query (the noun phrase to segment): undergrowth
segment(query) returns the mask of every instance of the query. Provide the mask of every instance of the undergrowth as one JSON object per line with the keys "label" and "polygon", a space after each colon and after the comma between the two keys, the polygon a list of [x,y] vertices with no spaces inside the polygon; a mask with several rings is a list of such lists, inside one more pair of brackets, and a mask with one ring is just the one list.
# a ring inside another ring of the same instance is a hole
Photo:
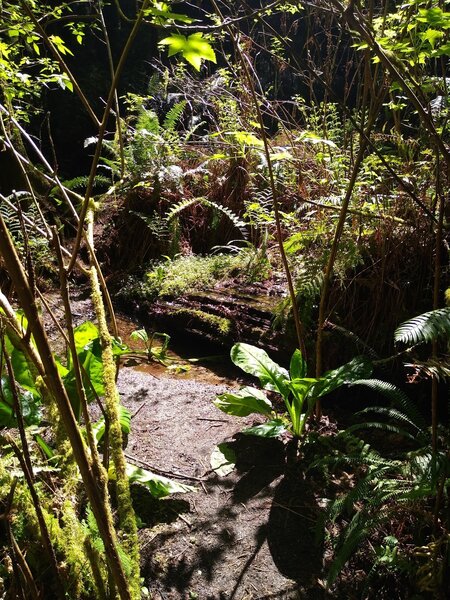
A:
{"label": "undergrowth", "polygon": [[214,254],[207,256],[192,255],[186,256],[178,256],[173,259],[168,257],[151,265],[151,269],[146,273],[144,281],[129,283],[124,287],[120,295],[123,297],[128,294],[138,294],[140,298],[152,299],[168,297],[177,297],[187,293],[196,292],[214,288],[219,282],[223,282],[231,278],[240,280],[245,283],[250,282],[249,276],[256,252],[252,250],[245,250],[236,254]]}

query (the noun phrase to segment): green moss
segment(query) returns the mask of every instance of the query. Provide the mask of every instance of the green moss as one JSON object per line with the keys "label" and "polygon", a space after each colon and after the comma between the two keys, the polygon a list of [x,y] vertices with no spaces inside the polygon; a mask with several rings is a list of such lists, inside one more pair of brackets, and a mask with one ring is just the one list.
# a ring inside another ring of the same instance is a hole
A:
{"label": "green moss", "polygon": [[219,254],[210,256],[189,256],[179,257],[156,264],[152,270],[147,273],[147,278],[144,284],[146,298],[152,298],[169,296],[176,297],[188,291],[198,291],[209,288],[219,281],[231,276],[231,274],[243,267],[241,255],[227,255]]}
{"label": "green moss", "polygon": [[109,433],[110,449],[116,480],[116,494],[123,549],[130,558],[130,572],[128,576],[131,595],[133,599],[140,597],[139,547],[135,514],[132,505],[128,477],[126,471],[126,464],[122,446],[122,430],[120,425],[118,408],[119,402],[119,396],[116,385],[116,365],[114,359],[112,347],[112,339],[107,326],[105,311],[96,270],[92,267],[90,273],[92,293],[92,299],[98,321],[98,325],[102,348],[104,391],[104,402],[109,421]]}
{"label": "green moss", "polygon": [[184,315],[190,317],[195,318],[207,324],[217,331],[223,335],[228,335],[232,330],[233,323],[230,319],[211,314],[200,310],[195,309],[179,308],[171,314]]}

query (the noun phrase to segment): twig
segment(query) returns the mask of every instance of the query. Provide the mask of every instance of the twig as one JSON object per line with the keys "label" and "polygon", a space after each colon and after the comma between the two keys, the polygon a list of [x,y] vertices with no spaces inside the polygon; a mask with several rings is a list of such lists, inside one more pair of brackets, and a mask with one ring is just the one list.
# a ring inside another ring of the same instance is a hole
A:
{"label": "twig", "polygon": [[143,460],[129,454],[125,453],[124,454],[125,457],[130,460],[141,464],[146,468],[160,475],[173,477],[176,478],[202,482],[208,480],[206,479],[175,472],[174,471],[164,470],[154,466]]}
{"label": "twig", "polygon": [[139,408],[131,415],[131,419],[135,418],[144,407],[147,403],[148,402],[143,402]]}
{"label": "twig", "polygon": [[174,514],[175,514],[191,528],[192,527],[192,523],[185,517],[180,513],[178,512],[173,508],[171,508],[170,511]]}

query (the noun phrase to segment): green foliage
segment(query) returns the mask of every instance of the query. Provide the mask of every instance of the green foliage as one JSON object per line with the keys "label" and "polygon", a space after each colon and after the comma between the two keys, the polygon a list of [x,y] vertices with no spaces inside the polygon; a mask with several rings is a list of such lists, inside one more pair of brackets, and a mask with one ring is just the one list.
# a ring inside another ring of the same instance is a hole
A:
{"label": "green foliage", "polygon": [[[73,90],[72,83],[66,73],[62,71],[58,62],[47,55],[41,34],[37,29],[34,22],[17,2],[3,1],[2,6],[2,26],[0,30],[0,85],[4,100],[13,111],[16,118],[23,122],[28,122],[31,115],[38,110],[41,93],[44,88],[58,86],[64,89]],[[64,19],[78,42],[82,41],[84,27],[77,22],[77,16],[67,2],[58,2],[51,6],[38,2],[32,2],[30,7],[34,15],[44,29],[48,22]],[[48,39],[61,55],[72,54],[66,42],[59,35],[51,34]]]}
{"label": "green foliage", "polygon": [[[429,447],[427,429],[422,416],[413,402],[394,386],[375,380],[362,382],[355,381],[352,385],[363,384],[381,393],[391,401],[389,406],[370,406],[356,414],[356,424],[341,432],[329,444],[328,453],[312,462],[311,468],[325,468],[336,481],[340,481],[340,474],[352,473],[348,486],[342,484],[328,504],[324,520],[328,522],[328,530],[339,531],[338,535],[330,539],[333,547],[334,557],[327,574],[328,586],[332,585],[345,565],[355,553],[364,548],[364,543],[382,533],[385,537],[386,546],[378,546],[372,541],[369,546],[373,554],[373,565],[369,572],[371,579],[379,569],[392,569],[396,572],[406,571],[410,578],[414,573],[420,588],[420,572],[404,545],[385,535],[403,514],[410,516],[411,507],[414,506],[414,520],[412,527],[426,517],[427,506],[436,496],[439,484],[444,485],[445,494],[450,484],[445,475],[449,466],[446,452],[432,453]],[[355,436],[353,432],[365,429],[378,431],[384,439],[381,450],[376,450],[365,440]],[[400,435],[402,440],[409,440],[409,450],[404,450],[404,446],[390,441],[398,440]],[[373,415],[377,420],[373,421],[367,420]],[[440,562],[443,557],[435,557]]]}
{"label": "green foliage", "polygon": [[[130,483],[135,483],[146,487],[155,498],[162,498],[174,493],[186,493],[196,491],[196,488],[185,484],[180,483],[131,464],[127,464],[126,470]],[[110,478],[114,479],[115,477],[114,473],[110,471]]]}
{"label": "green foliage", "polygon": [[[149,336],[145,329],[140,329],[131,333],[131,339],[135,340],[139,340],[145,344],[147,353],[149,360],[154,360],[166,365],[167,351],[170,341],[170,336],[165,333],[154,332]],[[155,346],[154,342],[158,339],[162,340],[162,343]]]}
{"label": "green foliage", "polygon": [[245,387],[236,393],[225,393],[218,396],[214,402],[215,406],[224,412],[236,416],[247,416],[254,413],[264,415],[269,421],[263,425],[244,430],[245,433],[266,437],[276,437],[288,428],[296,438],[300,438],[304,435],[307,422],[313,412],[317,400],[344,384],[357,380],[371,374],[371,365],[365,359],[357,358],[337,369],[326,373],[320,378],[307,378],[307,366],[299,350],[295,351],[291,359],[289,372],[271,359],[266,352],[248,344],[240,343],[234,345],[231,351],[231,360],[245,372],[258,378],[263,389],[280,394],[284,402],[288,417],[283,419],[275,413],[271,402],[265,393],[255,388]]}
{"label": "green foliage", "polygon": [[168,46],[169,49],[168,54],[169,57],[180,53],[184,59],[199,72],[203,59],[209,61],[216,63],[216,58],[214,50],[208,40],[204,38],[202,33],[194,33],[187,37],[181,34],[174,34],[165,38],[158,43],[162,46]]}
{"label": "green foliage", "polygon": [[[120,404],[118,408],[119,412],[119,420],[122,432],[122,434],[127,435],[130,433],[131,427],[131,412],[125,407]],[[106,427],[105,420],[103,416],[97,422],[92,425],[92,433],[98,445],[103,438],[105,433]]]}
{"label": "green foliage", "polygon": [[241,233],[244,239],[247,237],[247,225],[238,215],[234,214],[232,210],[227,207],[201,197],[199,198],[193,198],[181,201],[174,205],[169,211],[166,216],[167,221],[169,222],[177,216],[184,210],[196,204],[201,204],[210,208],[226,216],[230,221]]}
{"label": "green foliage", "polygon": [[416,345],[422,343],[429,342],[441,336],[450,336],[450,307],[435,310],[418,316],[400,325],[396,330],[394,336],[396,342],[410,345]]}
{"label": "green foliage", "polygon": [[144,287],[144,293],[148,298],[171,296],[178,296],[188,291],[198,291],[212,287],[214,282],[227,277],[233,269],[239,268],[243,263],[239,256],[217,254],[210,256],[193,256],[177,257],[173,260],[168,259],[158,264],[147,275],[147,280]]}

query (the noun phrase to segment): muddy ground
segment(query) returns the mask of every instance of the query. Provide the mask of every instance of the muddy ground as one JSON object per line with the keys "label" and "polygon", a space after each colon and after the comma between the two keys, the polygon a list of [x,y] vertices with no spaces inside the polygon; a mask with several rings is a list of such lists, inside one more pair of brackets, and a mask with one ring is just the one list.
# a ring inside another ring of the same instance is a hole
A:
{"label": "muddy ground", "polygon": [[[190,362],[171,352],[171,369],[155,363],[120,367],[118,387],[122,403],[133,413],[131,428],[125,452],[129,462],[195,487],[196,491],[156,501],[144,487],[134,484],[132,491],[136,513],[139,518],[143,584],[145,596],[157,600],[244,600],[318,598],[326,597],[321,580],[321,551],[315,550],[314,537],[318,500],[296,466],[288,466],[286,441],[268,440],[239,434],[243,428],[255,423],[254,416],[244,418],[228,417],[211,403],[217,394],[243,385],[242,372],[234,369],[226,354],[210,362]],[[210,467],[210,456],[216,445],[225,441],[230,443],[237,455],[236,470],[221,478]],[[95,319],[90,301],[77,298],[73,304],[75,324]],[[122,340],[136,347],[136,342],[131,342],[129,333],[140,326],[121,316],[118,320]],[[199,350],[188,340],[184,345],[184,356],[195,356]],[[58,318],[62,310],[56,297],[49,296],[49,302]],[[50,321],[48,327],[52,339],[58,333]],[[190,370],[175,374],[177,364]]]}
{"label": "muddy ground", "polygon": [[[244,419],[229,417],[216,409],[212,403],[215,395],[229,389],[230,381],[208,374],[208,384],[197,379],[195,371],[188,378],[159,374],[157,378],[141,368],[122,368],[118,384],[123,403],[134,415],[126,452],[128,460],[196,486],[197,492],[155,502],[141,487],[134,490],[135,504],[139,518],[146,524],[140,531],[142,554],[142,570],[147,588],[156,600],[194,599],[211,600],[321,597],[322,588],[313,576],[318,564],[313,560],[311,522],[307,515],[311,511],[310,500],[302,493],[300,478],[295,485],[286,472],[285,447],[279,440],[266,440],[240,435],[239,430],[254,422],[251,417]],[[219,477],[210,469],[210,455],[215,446],[224,441],[231,441],[238,457],[236,470],[225,477]]]}

